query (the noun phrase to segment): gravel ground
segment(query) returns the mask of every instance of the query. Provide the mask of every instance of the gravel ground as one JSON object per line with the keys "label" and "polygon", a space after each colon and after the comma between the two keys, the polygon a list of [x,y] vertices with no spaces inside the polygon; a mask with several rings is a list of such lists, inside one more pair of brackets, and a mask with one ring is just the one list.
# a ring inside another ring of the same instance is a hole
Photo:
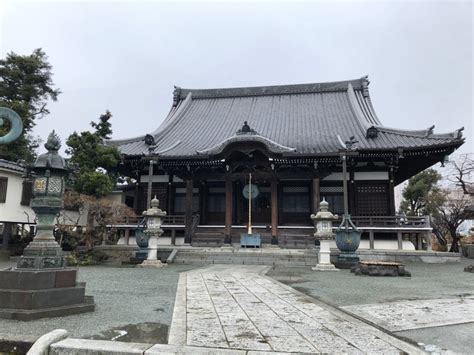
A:
{"label": "gravel ground", "polygon": [[[192,266],[170,265],[160,269],[143,269],[128,267],[109,267],[103,266],[79,267],[78,281],[86,282],[86,295],[94,296],[96,307],[96,312],[25,322],[1,319],[0,324],[0,334],[20,334],[26,336],[39,336],[52,330],[60,328],[68,330],[73,337],[84,337],[105,338],[116,335],[109,330],[113,328],[122,329],[127,325],[140,324],[149,329],[151,324],[155,324],[159,334],[155,331],[155,337],[161,340],[171,322],[179,273],[193,268]],[[0,270],[15,265],[7,262],[0,262]]]}
{"label": "gravel ground", "polygon": [[464,294],[474,294],[474,274],[463,271],[464,267],[474,263],[474,260],[464,259],[460,263],[444,264],[406,263],[406,270],[411,271],[412,277],[380,277],[356,276],[348,270],[341,270],[337,272],[317,272],[307,268],[276,268],[267,273],[268,276],[291,286],[306,294],[340,306],[356,304],[365,304],[404,300],[438,298],[447,298]]}

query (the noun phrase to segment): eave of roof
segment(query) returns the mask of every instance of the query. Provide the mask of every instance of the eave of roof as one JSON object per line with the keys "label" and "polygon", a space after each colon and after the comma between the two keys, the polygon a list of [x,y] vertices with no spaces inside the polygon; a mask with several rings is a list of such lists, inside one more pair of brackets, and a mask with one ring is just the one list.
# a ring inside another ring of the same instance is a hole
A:
{"label": "eave of roof", "polygon": [[24,167],[22,164],[6,160],[2,159],[0,159],[0,169],[3,169],[15,172],[23,173],[24,171]]}

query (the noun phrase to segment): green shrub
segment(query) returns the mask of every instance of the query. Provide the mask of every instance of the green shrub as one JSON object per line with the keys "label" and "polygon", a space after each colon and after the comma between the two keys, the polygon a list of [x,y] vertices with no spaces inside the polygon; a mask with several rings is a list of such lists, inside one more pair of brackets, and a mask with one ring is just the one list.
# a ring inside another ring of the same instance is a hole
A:
{"label": "green shrub", "polygon": [[87,250],[89,251],[81,250],[76,250],[76,251],[65,257],[65,259],[68,266],[78,266],[97,265],[101,264],[107,260],[108,256],[100,250]]}

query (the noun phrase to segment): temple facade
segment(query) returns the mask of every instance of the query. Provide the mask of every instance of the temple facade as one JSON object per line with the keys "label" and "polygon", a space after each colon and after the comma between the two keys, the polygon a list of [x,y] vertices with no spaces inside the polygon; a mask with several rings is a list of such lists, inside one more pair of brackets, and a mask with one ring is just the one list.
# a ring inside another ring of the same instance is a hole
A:
{"label": "temple facade", "polygon": [[[316,213],[322,198],[329,202],[330,210],[337,215],[343,213],[343,194],[341,153],[347,155],[349,210],[355,220],[362,224],[398,223],[394,198],[394,187],[419,172],[445,159],[464,142],[461,129],[445,134],[434,134],[434,126],[419,131],[384,127],[375,112],[369,94],[367,76],[360,79],[327,83],[220,89],[193,89],[175,88],[171,110],[161,125],[154,131],[139,137],[113,141],[123,156],[122,172],[136,179],[137,183],[124,189],[125,202],[139,214],[147,208],[147,202],[156,195],[160,201],[160,207],[170,214],[169,224],[183,224],[183,231],[171,228],[173,233],[183,234],[186,243],[195,243],[211,237],[219,244],[235,242],[251,220],[252,226],[262,234],[264,243],[282,244],[312,235],[311,213]],[[250,201],[248,192],[249,178],[253,189]]]}

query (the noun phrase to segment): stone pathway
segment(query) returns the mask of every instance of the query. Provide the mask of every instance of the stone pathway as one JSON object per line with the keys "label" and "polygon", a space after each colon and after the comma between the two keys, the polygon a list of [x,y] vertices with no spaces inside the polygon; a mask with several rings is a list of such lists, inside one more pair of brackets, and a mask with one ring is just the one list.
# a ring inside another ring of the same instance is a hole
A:
{"label": "stone pathway", "polygon": [[349,311],[382,327],[391,331],[398,331],[423,328],[474,322],[474,296],[445,299],[413,300],[409,301],[392,302],[377,304],[356,305],[341,307]]}
{"label": "stone pathway", "polygon": [[397,354],[401,352],[414,353],[423,353],[420,349],[340,311],[308,297],[289,287],[262,275],[267,267],[251,266],[214,265],[210,267],[181,274],[178,286],[174,313],[169,338],[169,344],[226,349],[235,349],[260,352],[305,353],[374,353]]}

